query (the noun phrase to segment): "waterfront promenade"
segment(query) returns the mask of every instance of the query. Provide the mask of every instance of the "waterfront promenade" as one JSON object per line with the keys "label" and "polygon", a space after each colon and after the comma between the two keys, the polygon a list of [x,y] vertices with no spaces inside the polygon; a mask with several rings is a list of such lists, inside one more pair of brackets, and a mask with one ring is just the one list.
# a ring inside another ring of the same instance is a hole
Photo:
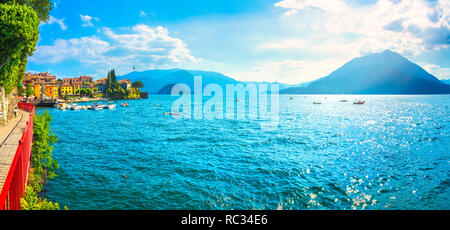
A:
{"label": "waterfront promenade", "polygon": [[22,136],[28,121],[30,113],[22,110],[17,110],[17,117],[9,122],[9,124],[0,128],[0,191],[3,186],[10,168],[19,145],[19,141]]}

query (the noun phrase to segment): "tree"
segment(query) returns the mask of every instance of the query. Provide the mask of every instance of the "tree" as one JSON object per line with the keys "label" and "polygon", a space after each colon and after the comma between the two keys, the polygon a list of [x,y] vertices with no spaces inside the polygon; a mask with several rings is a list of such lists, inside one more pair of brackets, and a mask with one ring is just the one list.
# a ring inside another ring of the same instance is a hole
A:
{"label": "tree", "polygon": [[53,2],[50,0],[0,0],[0,4],[8,4],[12,5],[14,4],[21,5],[25,5],[30,7],[36,12],[38,17],[39,17],[40,21],[47,22],[49,19],[49,15],[53,5]]}
{"label": "tree", "polygon": [[133,82],[132,85],[133,88],[143,88],[144,86],[142,82],[140,81],[135,81],[137,82]]}
{"label": "tree", "polygon": [[26,96],[27,98],[33,95],[34,95],[35,91],[34,93],[33,85],[29,84],[28,83],[26,90]]}
{"label": "tree", "polygon": [[115,75],[115,71],[113,68],[111,71],[111,79],[113,84],[117,82],[116,73]]}
{"label": "tree", "polygon": [[38,27],[40,22],[36,12],[25,5],[20,5],[0,4],[0,86],[5,87],[6,94],[10,94],[15,85],[20,83],[26,70],[27,58],[29,56],[34,52],[39,33]]}

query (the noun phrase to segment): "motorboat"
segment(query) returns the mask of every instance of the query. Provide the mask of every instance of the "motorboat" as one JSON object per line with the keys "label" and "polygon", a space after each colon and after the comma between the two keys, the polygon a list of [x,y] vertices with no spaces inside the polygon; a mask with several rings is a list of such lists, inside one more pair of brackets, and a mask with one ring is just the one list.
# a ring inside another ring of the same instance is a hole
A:
{"label": "motorboat", "polygon": [[124,102],[120,105],[123,107],[130,107],[128,106],[130,105],[125,102]]}
{"label": "motorboat", "polygon": [[348,102],[348,100],[342,99],[344,100],[340,100],[339,102]]}
{"label": "motorboat", "polygon": [[106,106],[106,109],[114,109],[116,106],[116,104],[110,104]]}
{"label": "motorboat", "polygon": [[319,102],[313,102],[313,104],[314,104],[318,105],[323,103]]}
{"label": "motorboat", "polygon": [[356,105],[361,105],[365,104],[365,101],[361,101],[359,100],[353,103]]}
{"label": "motorboat", "polygon": [[81,106],[77,105],[73,105],[73,107],[72,105],[70,109],[73,110],[80,110],[81,108]]}

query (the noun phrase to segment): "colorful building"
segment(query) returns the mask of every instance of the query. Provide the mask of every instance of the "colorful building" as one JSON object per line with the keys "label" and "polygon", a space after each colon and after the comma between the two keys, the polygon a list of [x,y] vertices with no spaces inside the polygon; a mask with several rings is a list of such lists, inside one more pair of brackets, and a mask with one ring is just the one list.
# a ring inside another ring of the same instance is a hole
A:
{"label": "colorful building", "polygon": [[40,98],[41,96],[41,85],[39,84],[35,84],[34,87],[34,97],[36,98]]}
{"label": "colorful building", "polygon": [[25,75],[23,79],[23,83],[26,85],[28,84],[41,83],[43,84],[56,83],[56,77],[57,76],[51,75],[47,72],[43,72],[45,73],[37,73],[39,74],[33,73],[25,73]]}
{"label": "colorful building", "polygon": [[60,94],[61,96],[66,95],[72,95],[74,94],[73,87],[69,84],[63,84],[62,86],[61,84],[60,90]]}
{"label": "colorful building", "polygon": [[82,84],[78,82],[79,83],[76,83],[72,84],[73,89],[73,93],[76,94],[77,94],[78,90],[81,90],[82,88]]}
{"label": "colorful building", "polygon": [[105,92],[106,88],[106,84],[107,78],[102,78],[97,80],[93,83],[96,85],[97,85],[97,91],[100,92]]}
{"label": "colorful building", "polygon": [[45,88],[45,92],[46,96],[54,98],[58,98],[59,96],[59,87],[56,85],[46,85]]}
{"label": "colorful building", "polygon": [[82,83],[91,83],[93,82],[93,78],[90,76],[80,76],[79,78]]}
{"label": "colorful building", "polygon": [[127,79],[123,79],[123,80],[118,81],[119,84],[125,91],[131,88],[131,81]]}

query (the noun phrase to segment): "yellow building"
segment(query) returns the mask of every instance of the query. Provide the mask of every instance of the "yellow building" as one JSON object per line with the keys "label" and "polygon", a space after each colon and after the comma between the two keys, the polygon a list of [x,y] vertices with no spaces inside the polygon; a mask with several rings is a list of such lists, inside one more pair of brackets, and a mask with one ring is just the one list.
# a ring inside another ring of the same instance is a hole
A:
{"label": "yellow building", "polygon": [[72,84],[74,94],[78,94],[77,91],[82,89],[82,84]]}
{"label": "yellow building", "polygon": [[71,85],[67,84],[63,84],[60,89],[61,89],[60,92],[60,94],[61,96],[66,95],[72,95],[74,94],[73,87]]}
{"label": "yellow building", "polygon": [[41,85],[36,83],[34,86],[34,94],[35,98],[40,98],[41,94]]}
{"label": "yellow building", "polygon": [[46,96],[56,98],[60,97],[59,96],[59,89],[57,85],[46,85],[45,87],[46,91],[45,89]]}

